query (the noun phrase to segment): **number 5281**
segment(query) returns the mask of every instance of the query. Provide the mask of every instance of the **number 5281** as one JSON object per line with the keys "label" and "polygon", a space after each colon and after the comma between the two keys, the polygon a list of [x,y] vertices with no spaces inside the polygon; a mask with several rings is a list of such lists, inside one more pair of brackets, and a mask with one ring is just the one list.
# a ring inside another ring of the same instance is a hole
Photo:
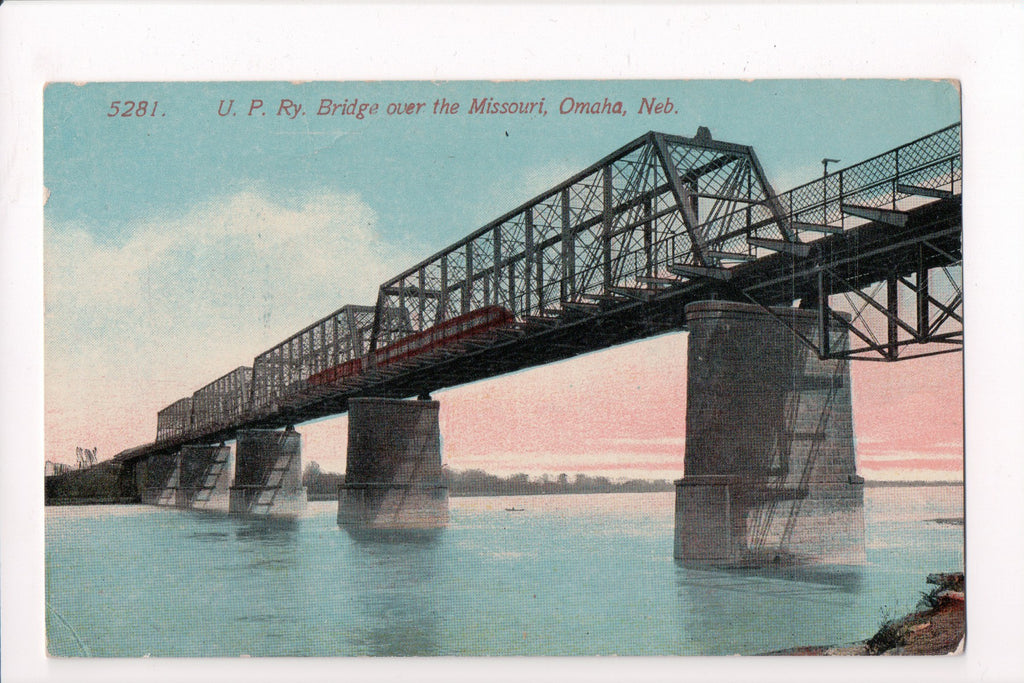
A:
{"label": "number 5281", "polygon": [[107,114],[108,117],[142,117],[147,116],[155,117],[158,101],[149,102],[144,100],[137,101],[127,100],[125,101],[113,101]]}

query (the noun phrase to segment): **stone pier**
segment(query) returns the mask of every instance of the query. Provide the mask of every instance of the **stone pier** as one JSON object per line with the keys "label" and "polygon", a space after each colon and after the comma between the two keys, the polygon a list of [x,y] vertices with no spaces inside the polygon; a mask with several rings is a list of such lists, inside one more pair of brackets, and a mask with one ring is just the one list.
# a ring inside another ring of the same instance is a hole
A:
{"label": "stone pier", "polygon": [[176,504],[177,491],[180,474],[180,457],[178,453],[155,455],[148,458],[144,466],[137,467],[138,476],[142,483],[142,503],[151,505],[172,506]]}
{"label": "stone pier", "polygon": [[231,450],[228,446],[222,445],[196,445],[184,446],[180,453],[179,483],[177,488],[176,505],[178,508],[227,510],[229,506],[229,495]]}
{"label": "stone pier", "polygon": [[117,478],[117,490],[119,497],[127,501],[142,502],[145,490],[145,479],[146,465],[144,459],[135,459],[121,463],[118,469]]}
{"label": "stone pier", "polygon": [[448,492],[441,469],[439,402],[430,400],[405,400],[361,398],[349,400],[347,465],[345,480],[338,492],[338,523],[346,527],[360,529],[440,529],[448,523]]}
{"label": "stone pier", "polygon": [[[777,319],[758,306],[720,301],[691,303],[686,309],[689,332],[685,462],[684,477],[676,482],[675,540],[674,556],[688,564],[724,566],[756,566],[768,564],[860,564],[864,562],[863,479],[856,474],[849,363],[841,360],[822,360]],[[813,340],[820,336],[816,313],[809,310],[781,308],[771,310]],[[840,325],[829,328],[833,344],[848,344],[848,335]]]}
{"label": "stone pier", "polygon": [[306,509],[306,491],[301,482],[301,435],[290,427],[286,431],[266,430],[239,430],[236,435],[235,474],[234,483],[229,490],[229,512],[262,516],[296,516]]}

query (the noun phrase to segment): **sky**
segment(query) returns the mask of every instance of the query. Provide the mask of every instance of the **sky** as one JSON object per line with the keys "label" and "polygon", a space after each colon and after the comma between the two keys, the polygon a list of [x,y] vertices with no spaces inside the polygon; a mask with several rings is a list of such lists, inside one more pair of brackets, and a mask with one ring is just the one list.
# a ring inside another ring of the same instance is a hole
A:
{"label": "sky", "polygon": [[[45,451],[47,459],[74,463],[75,446],[98,447],[101,460],[154,438],[157,412],[344,304],[373,304],[378,284],[650,130],[690,136],[706,125],[716,139],[753,146],[771,184],[780,192],[819,176],[823,156],[850,165],[959,120],[959,91],[947,81],[632,81],[50,84],[44,94]],[[439,393],[445,462],[455,469],[480,468],[499,473],[577,473],[674,479],[681,475],[685,434],[686,335],[679,332]],[[854,363],[854,416],[860,472],[867,478],[954,479],[962,477],[962,361],[959,353],[894,364]],[[344,471],[346,423],[341,417],[303,425],[304,458],[332,471]],[[487,97],[502,101],[544,102],[545,115],[470,115],[470,102]],[[564,100],[623,103],[625,115],[561,115]],[[325,114],[324,101],[380,105],[376,115]],[[638,106],[644,97],[672,103],[670,114],[641,114]],[[126,101],[147,102],[144,116],[122,116]],[[434,101],[459,102],[458,114],[434,113]],[[401,105],[402,113],[387,114],[389,104]]]}

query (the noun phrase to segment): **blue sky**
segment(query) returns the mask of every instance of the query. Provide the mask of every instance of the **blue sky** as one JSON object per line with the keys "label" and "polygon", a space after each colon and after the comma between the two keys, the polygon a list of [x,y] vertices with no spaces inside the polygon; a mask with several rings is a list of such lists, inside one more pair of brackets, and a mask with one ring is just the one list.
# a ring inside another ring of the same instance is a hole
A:
{"label": "blue sky", "polygon": [[[824,81],[692,81],[280,83],[52,84],[46,90],[45,182],[50,192],[46,219],[84,221],[102,240],[123,241],[136,221],[175,217],[187,207],[244,190],[258,190],[286,207],[323,190],[359,193],[378,213],[383,234],[420,239],[432,246],[451,241],[547,186],[546,169],[579,169],[650,129],[691,136],[699,125],[709,126],[715,138],[754,146],[770,178],[780,191],[817,173],[824,155],[853,162],[959,120],[959,94],[947,81]],[[466,112],[473,97],[546,102],[547,116],[428,115],[431,103],[441,97],[460,102]],[[316,116],[322,98],[371,102],[427,102],[419,116]],[[565,95],[581,101],[623,100],[627,116],[559,116],[557,106]],[[106,117],[114,100],[158,101],[157,117]],[[641,115],[635,112],[643,96],[672,99],[677,111],[670,115]],[[295,119],[275,115],[281,98],[303,104],[305,112]],[[231,117],[216,115],[221,100],[236,100]],[[266,105],[253,116],[246,116],[252,99],[262,99]]]}
{"label": "blue sky", "polygon": [[[753,146],[775,190],[782,191],[820,175],[823,156],[852,164],[959,120],[959,91],[948,81],[704,81],[237,83],[55,83],[46,88],[44,107],[45,250],[47,458],[72,461],[75,446],[99,446],[102,458],[153,438],[156,411],[255,356],[306,324],[348,303],[371,304],[381,282],[651,129],[690,136],[706,125],[716,139]],[[486,97],[507,101],[545,101],[546,115],[468,115],[471,100]],[[580,101],[622,100],[627,115],[560,115],[557,108],[565,96]],[[315,115],[323,98],[378,103],[381,111],[365,118]],[[112,101],[148,101],[146,117],[108,117]],[[673,102],[672,114],[642,115],[637,111],[643,97]],[[387,116],[391,103],[426,102],[420,115]],[[432,103],[440,97],[462,105],[459,115],[433,116]],[[302,105],[305,115],[276,115],[282,98]],[[247,116],[252,99],[263,100],[263,108]],[[219,116],[217,110],[232,100],[232,115]],[[328,463],[341,457],[334,452],[317,456]]]}

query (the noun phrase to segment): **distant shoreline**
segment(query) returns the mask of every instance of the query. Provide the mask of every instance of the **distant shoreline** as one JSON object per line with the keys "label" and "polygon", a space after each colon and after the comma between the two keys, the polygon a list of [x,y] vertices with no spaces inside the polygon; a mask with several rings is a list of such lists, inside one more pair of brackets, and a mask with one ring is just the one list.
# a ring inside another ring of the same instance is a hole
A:
{"label": "distant shoreline", "polygon": [[[478,497],[525,497],[555,495],[579,495],[602,494],[617,494],[666,493],[670,490],[656,490],[654,491],[569,491],[512,493],[496,492],[471,492],[449,493],[449,498]],[[333,501],[337,500],[337,494],[324,493],[308,494],[307,501],[314,502]]]}
{"label": "distant shoreline", "polygon": [[[576,495],[630,493],[662,493],[671,492],[672,488],[662,490],[636,491],[607,490],[573,491],[574,490],[547,492],[540,491],[522,492],[450,492],[448,496],[454,498],[469,497],[516,497],[554,495]],[[895,482],[878,481],[874,482],[865,482],[866,487],[874,488],[895,487],[926,487],[949,486],[962,487],[964,482]],[[337,494],[325,493],[312,493],[308,495],[307,501],[314,502],[333,501],[337,499]],[[963,524],[962,518],[936,518],[928,521],[944,524],[959,525]]]}
{"label": "distant shoreline", "polygon": [[917,487],[940,486],[954,486],[963,487],[965,483],[961,480],[938,480],[934,481],[922,480],[912,480],[908,481],[892,480],[865,480],[864,486],[868,488],[883,487]]}
{"label": "distant shoreline", "polygon": [[[577,475],[573,481],[563,474],[553,478],[548,474],[535,479],[523,474],[501,477],[477,470],[448,472],[449,497],[489,497],[621,493],[646,493],[669,492],[675,490],[675,483],[664,479],[658,480],[636,479],[625,481],[599,476]],[[109,468],[96,467],[46,477],[46,505],[82,505],[138,503],[138,499],[117,494],[116,476]],[[307,488],[309,501],[319,502],[337,499],[337,489],[344,481],[344,474],[320,472],[318,468],[305,474],[303,483]],[[865,480],[864,488],[887,488],[964,486],[964,481],[888,480]]]}

